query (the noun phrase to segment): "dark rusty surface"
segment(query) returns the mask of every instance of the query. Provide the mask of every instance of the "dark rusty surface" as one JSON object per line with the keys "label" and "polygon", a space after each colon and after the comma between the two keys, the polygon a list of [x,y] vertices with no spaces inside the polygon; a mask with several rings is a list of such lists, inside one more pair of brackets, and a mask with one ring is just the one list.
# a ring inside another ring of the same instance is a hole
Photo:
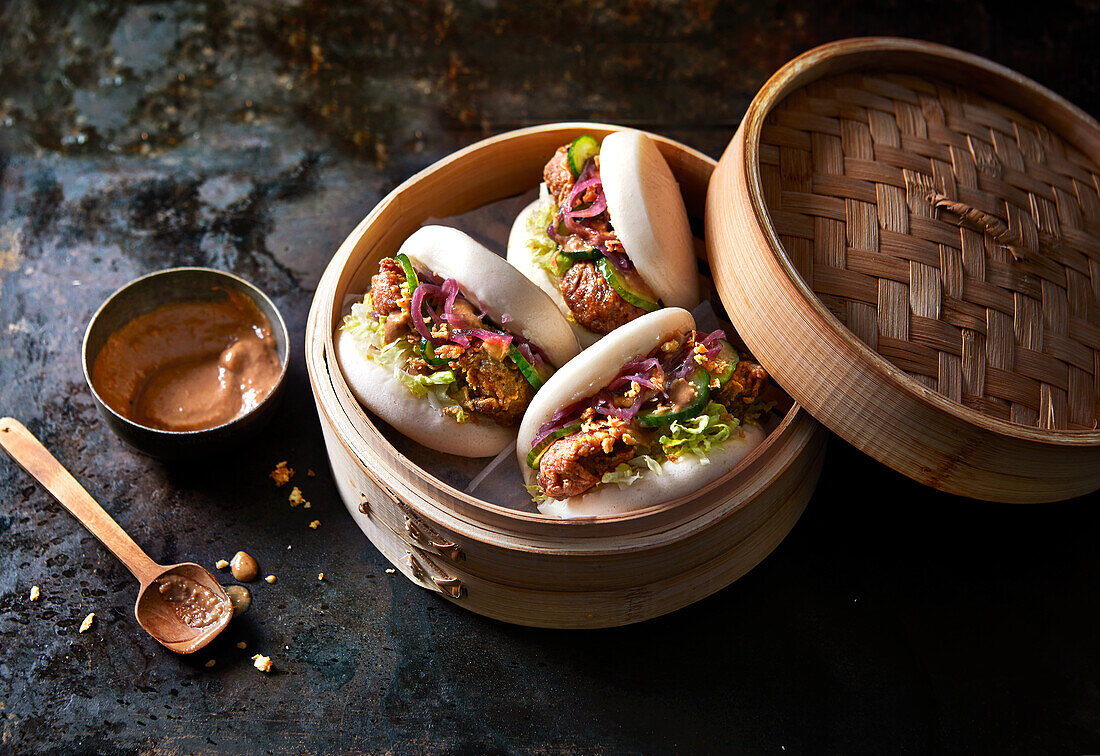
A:
{"label": "dark rusty surface", "polygon": [[[720,594],[666,618],[611,632],[558,633],[505,626],[464,612],[395,576],[346,515],[330,481],[301,354],[303,328],[313,288],[335,246],[383,194],[417,169],[481,136],[536,122],[588,118],[646,126],[718,156],[756,89],[783,62],[817,43],[859,34],[901,34],[954,44],[1029,74],[1095,115],[1100,112],[1100,9],[1094,0],[1033,5],[938,3],[517,3],[36,3],[14,0],[0,9],[0,410],[21,417],[156,560],[212,562],[246,548],[278,582],[253,584],[254,606],[209,652],[187,660],[167,653],[138,629],[131,613],[137,585],[120,565],[15,465],[0,459],[0,748],[13,752],[398,752],[609,751],[892,752],[899,751],[1094,752],[1100,748],[1100,551],[1100,496],[1050,506],[1006,507],[964,501],[925,490],[834,442],[819,490],[793,534],[759,568]],[[225,268],[253,281],[275,298],[291,329],[294,358],[284,403],[271,431],[240,456],[179,467],[128,452],[97,417],[79,370],[79,344],[87,319],[112,290],[140,274],[179,263]],[[285,458],[313,509],[291,508],[266,473]],[[276,672],[264,677],[248,661],[257,650],[273,656]],[[99,619],[88,634],[76,629],[91,610]]]}

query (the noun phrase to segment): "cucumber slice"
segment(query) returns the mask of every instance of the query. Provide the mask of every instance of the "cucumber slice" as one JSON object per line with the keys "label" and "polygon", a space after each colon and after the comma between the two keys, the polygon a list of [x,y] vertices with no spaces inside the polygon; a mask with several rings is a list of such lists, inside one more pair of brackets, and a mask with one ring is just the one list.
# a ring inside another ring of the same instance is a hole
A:
{"label": "cucumber slice", "polygon": [[699,368],[692,375],[690,380],[695,390],[695,397],[692,402],[681,410],[673,412],[653,412],[638,415],[638,420],[644,427],[663,427],[669,425],[674,421],[689,419],[698,415],[709,399],[709,376],[705,369]]}
{"label": "cucumber slice", "polygon": [[523,376],[536,391],[543,385],[544,380],[537,370],[526,360],[516,346],[510,344],[509,351],[509,356],[516,365]]}
{"label": "cucumber slice", "polygon": [[396,255],[396,258],[403,268],[407,282],[409,294],[411,295],[419,285],[419,280],[411,261],[404,253]]}
{"label": "cucumber slice", "polygon": [[568,252],[563,249],[558,252],[558,257],[563,260],[567,261],[569,266],[580,260],[595,260],[602,257],[602,253],[597,248],[588,248],[590,249],[581,250],[574,252]]}
{"label": "cucumber slice", "polygon": [[724,362],[728,364],[728,368],[720,374],[712,376],[717,379],[719,386],[723,386],[732,376],[740,360],[738,352],[726,340],[721,340],[720,345],[720,350],[715,360]]}
{"label": "cucumber slice", "polygon": [[629,287],[623,278],[607,258],[603,256],[597,264],[600,271],[613,289],[627,302],[646,311],[651,312],[660,308],[659,304]]}
{"label": "cucumber slice", "polygon": [[562,438],[577,432],[581,427],[581,423],[575,423],[564,427],[551,433],[532,449],[527,456],[526,461],[529,467],[537,470],[539,466],[539,461],[544,452],[556,441]]}
{"label": "cucumber slice", "polygon": [[598,154],[600,150],[599,143],[592,137],[588,135],[582,135],[573,141],[568,148],[567,155],[570,168],[574,178],[579,177],[589,159]]}

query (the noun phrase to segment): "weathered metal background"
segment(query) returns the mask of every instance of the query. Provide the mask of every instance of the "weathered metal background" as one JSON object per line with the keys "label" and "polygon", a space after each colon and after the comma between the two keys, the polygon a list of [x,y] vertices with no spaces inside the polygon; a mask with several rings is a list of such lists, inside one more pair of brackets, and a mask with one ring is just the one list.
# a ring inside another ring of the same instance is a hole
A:
{"label": "weathered metal background", "polygon": [[[140,631],[131,614],[136,585],[124,569],[16,466],[0,458],[0,749],[15,752],[621,752],[625,751],[876,752],[916,751],[1083,752],[1100,750],[1100,550],[1100,496],[1051,506],[1009,508],[959,500],[923,489],[834,442],[818,494],[788,540],[748,577],[697,606],[635,628],[588,633],[534,631],[498,624],[462,611],[383,571],[387,565],[346,516],[329,478],[302,358],[302,332],[314,284],[340,240],[388,189],[430,162],[484,135],[541,121],[588,118],[650,127],[718,156],[758,86],[783,62],[815,44],[856,34],[887,33],[936,40],[989,56],[1041,81],[1094,115],[1100,113],[1100,6],[1093,0],[1003,8],[1000,3],[628,2],[129,3],[11,1],[0,9],[0,413],[21,417],[156,560],[213,562],[246,548],[278,582],[253,584],[254,605],[209,652],[192,659],[173,657]],[[125,450],[98,419],[80,373],[79,347],[86,321],[109,292],[142,273],[177,264],[209,265],[247,277],[274,297],[292,331],[293,361],[284,404],[271,430],[238,456],[188,465],[163,465]],[[266,475],[279,460],[288,460],[312,509],[292,508]],[[255,651],[271,655],[277,671],[264,677],[248,662]],[[99,618],[90,633],[78,634],[79,621],[92,610]]]}

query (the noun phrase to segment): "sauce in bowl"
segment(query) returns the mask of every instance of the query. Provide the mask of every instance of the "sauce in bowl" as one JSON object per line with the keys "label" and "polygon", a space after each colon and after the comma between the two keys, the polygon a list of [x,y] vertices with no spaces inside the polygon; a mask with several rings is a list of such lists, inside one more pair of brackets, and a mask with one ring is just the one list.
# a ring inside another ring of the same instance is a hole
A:
{"label": "sauce in bowl", "polygon": [[94,361],[91,377],[96,392],[111,409],[134,423],[166,431],[191,431],[213,428],[233,420],[259,405],[276,388],[282,368],[269,320],[246,295],[229,290],[224,300],[169,303],[135,318],[109,336]]}

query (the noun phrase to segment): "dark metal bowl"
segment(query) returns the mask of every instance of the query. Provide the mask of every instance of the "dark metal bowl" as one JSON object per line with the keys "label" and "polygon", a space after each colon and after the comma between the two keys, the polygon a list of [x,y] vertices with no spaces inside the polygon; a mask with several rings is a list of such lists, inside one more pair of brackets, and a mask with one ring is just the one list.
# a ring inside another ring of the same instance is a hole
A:
{"label": "dark metal bowl", "polygon": [[[268,297],[253,285],[231,274],[207,268],[174,268],[150,274],[132,281],[114,293],[92,317],[85,334],[82,349],[82,365],[85,378],[99,412],[112,430],[126,443],[141,452],[162,459],[186,459],[222,452],[246,440],[271,419],[278,401],[288,366],[288,333],[282,316]],[[110,336],[135,318],[170,303],[225,300],[227,290],[247,295],[270,321],[282,369],[274,389],[263,401],[250,411],[224,424],[207,429],[188,431],[170,431],[147,427],[123,417],[102,400],[91,380],[92,367],[100,351]]]}

